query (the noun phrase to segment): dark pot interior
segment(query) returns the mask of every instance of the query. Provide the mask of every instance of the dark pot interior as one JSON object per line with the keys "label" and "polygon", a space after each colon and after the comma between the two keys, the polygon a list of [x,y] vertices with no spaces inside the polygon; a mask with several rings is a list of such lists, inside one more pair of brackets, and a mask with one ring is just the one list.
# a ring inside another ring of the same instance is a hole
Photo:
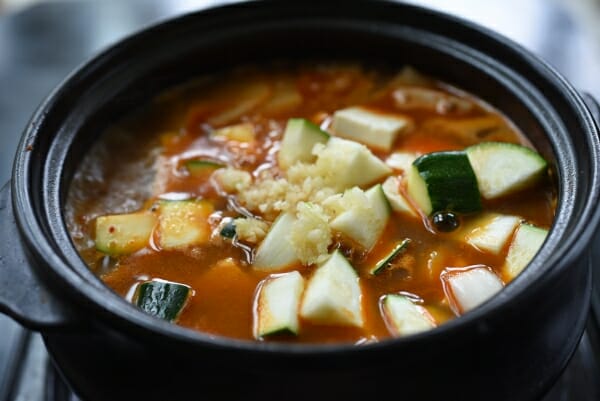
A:
{"label": "dark pot interior", "polygon": [[[549,386],[566,364],[584,330],[591,285],[586,247],[597,224],[599,153],[597,130],[579,95],[550,68],[515,45],[479,27],[415,7],[381,2],[347,1],[343,10],[331,3],[283,2],[250,3],[194,14],[154,27],[116,45],[79,69],[43,104],[27,129],[20,150],[32,145],[33,150],[18,153],[12,186],[16,218],[35,272],[63,305],[48,311],[68,329],[43,331],[48,348],[67,378],[86,399],[184,399],[189,397],[214,400],[277,396],[284,399],[366,398],[389,387],[408,399],[505,400],[533,400]],[[140,312],[103,285],[82,262],[71,243],[62,215],[69,183],[83,155],[107,125],[138,107],[162,89],[202,74],[245,63],[276,60],[351,59],[398,67],[407,64],[479,96],[507,114],[551,163],[560,192],[556,222],[544,248],[528,268],[498,296],[475,311],[426,334],[362,347],[336,346],[296,346],[245,342],[214,338],[164,323]]]}

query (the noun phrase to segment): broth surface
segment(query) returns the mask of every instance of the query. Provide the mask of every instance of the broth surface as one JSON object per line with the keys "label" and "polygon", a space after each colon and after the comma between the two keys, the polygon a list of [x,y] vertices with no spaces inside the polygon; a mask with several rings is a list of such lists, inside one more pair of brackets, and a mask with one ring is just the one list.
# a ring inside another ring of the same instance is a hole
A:
{"label": "broth surface", "polygon": [[[134,113],[112,125],[86,156],[71,185],[65,215],[75,245],[88,265],[106,284],[123,297],[132,300],[138,285],[147,280],[160,279],[189,285],[194,291],[177,320],[177,324],[212,334],[242,339],[254,339],[255,297],[258,284],[274,272],[256,271],[251,265],[255,243],[229,240],[218,235],[225,217],[236,218],[247,211],[271,225],[279,213],[269,207],[263,212],[247,207],[233,194],[223,192],[215,182],[214,174],[193,176],[185,168],[187,160],[210,159],[249,173],[258,181],[265,171],[274,177],[286,176],[278,166],[277,155],[282,135],[289,118],[306,118],[330,133],[333,113],[337,110],[358,105],[378,113],[406,116],[412,121],[412,128],[394,141],[392,152],[370,149],[383,161],[396,150],[418,154],[462,149],[484,141],[508,142],[532,147],[523,134],[501,114],[475,97],[407,68],[399,72],[367,67],[357,64],[322,63],[313,65],[292,65],[244,68],[200,79],[164,93]],[[336,234],[329,250],[340,248],[361,277],[363,328],[317,324],[300,318],[301,329],[298,335],[278,335],[265,340],[304,342],[356,342],[375,341],[393,336],[381,315],[380,298],[386,294],[405,292],[417,296],[438,325],[456,316],[449,305],[440,277],[445,268],[484,265],[492,269],[506,284],[511,280],[502,269],[507,249],[496,255],[480,251],[458,239],[455,232],[445,233],[432,229],[430,218],[420,213],[417,218],[399,213],[394,213],[374,248],[369,253]],[[204,199],[211,202],[214,210],[208,218],[212,233],[207,244],[172,250],[161,249],[154,239],[141,249],[130,254],[111,256],[97,250],[95,244],[95,223],[98,216],[151,209],[159,199]],[[530,188],[492,201],[483,200],[483,211],[515,215],[536,226],[549,229],[554,216],[556,196],[549,178]],[[410,237],[409,247],[397,260],[394,268],[377,275],[369,275],[369,269],[389,252],[394,242]],[[247,142],[214,138],[213,130],[241,123],[252,124],[255,139]],[[446,96],[432,105],[413,100],[411,91],[425,89]],[[304,266],[296,264],[275,273],[297,270],[308,280],[316,268],[314,264]],[[459,215],[461,228],[476,218],[477,214]]]}

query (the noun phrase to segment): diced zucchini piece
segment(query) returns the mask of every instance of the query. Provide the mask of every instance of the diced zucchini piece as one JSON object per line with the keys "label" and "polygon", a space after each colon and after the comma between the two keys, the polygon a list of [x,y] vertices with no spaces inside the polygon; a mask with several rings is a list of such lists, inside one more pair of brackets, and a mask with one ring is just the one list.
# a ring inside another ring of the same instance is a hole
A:
{"label": "diced zucchini piece", "polygon": [[301,297],[304,287],[304,279],[298,271],[292,272],[269,277],[261,282],[255,304],[255,337],[259,339],[266,336],[282,333],[298,334],[299,324],[298,314]]}
{"label": "diced zucchini piece", "polygon": [[208,220],[209,215],[213,212],[213,206],[210,202],[203,200],[185,200],[181,201],[161,201],[159,205],[160,214],[159,221],[159,244],[162,249],[168,250],[203,244],[207,243],[210,239],[211,229]]}
{"label": "diced zucchini piece", "polygon": [[255,132],[253,124],[249,123],[241,123],[233,125],[224,127],[213,131],[212,136],[216,138],[222,138],[228,140],[239,142],[244,142],[246,143],[254,141],[255,137]]}
{"label": "diced zucchini piece", "polygon": [[362,186],[371,184],[390,174],[392,171],[385,163],[376,156],[365,146],[357,142],[335,137],[331,137],[327,143],[324,150],[319,153],[317,164],[335,171],[336,184],[341,190],[357,186]]}
{"label": "diced zucchini piece", "polygon": [[365,204],[352,204],[349,208],[338,215],[330,222],[330,227],[355,241],[367,250],[370,250],[376,243],[383,232],[389,219],[391,212],[390,206],[381,185],[377,184],[365,192]]}
{"label": "diced zucchini piece", "polygon": [[498,276],[487,267],[482,266],[472,268],[445,270],[441,276],[444,290],[450,306],[457,315],[461,315],[473,309],[486,301],[498,292],[503,288],[503,283]]}
{"label": "diced zucchini piece", "polygon": [[233,219],[229,219],[223,224],[219,233],[222,237],[231,239],[235,237],[236,233],[236,227]]}
{"label": "diced zucchini piece", "polygon": [[371,147],[386,151],[390,151],[393,144],[399,133],[406,129],[411,125],[411,121],[405,117],[393,115],[388,115],[371,111],[358,107],[353,107],[336,111],[333,116],[332,129],[336,132],[338,136],[357,141]]}
{"label": "diced zucchini piece", "polygon": [[279,165],[282,169],[286,169],[298,162],[310,162],[314,161],[316,157],[312,153],[314,145],[318,143],[326,143],[329,139],[329,134],[321,129],[316,125],[305,119],[297,118],[293,118],[288,120],[281,144],[278,156]]}
{"label": "diced zucchini piece", "polygon": [[115,215],[101,216],[96,219],[95,236],[95,245],[98,250],[104,253],[112,255],[129,254],[145,247],[148,243],[157,222],[157,218],[155,214],[146,211],[136,213]]}
{"label": "diced zucchini piece", "polygon": [[389,267],[390,265],[398,255],[405,251],[411,241],[408,237],[395,245],[391,252],[390,252],[382,259],[370,270],[370,274],[375,275],[379,274]]}
{"label": "diced zucchini piece", "polygon": [[364,323],[361,304],[361,290],[358,275],[340,251],[336,250],[327,261],[320,265],[309,280],[301,305],[300,314],[303,318],[312,322],[321,324],[362,327]]}
{"label": "diced zucchini piece", "polygon": [[549,231],[526,223],[521,223],[518,228],[509,248],[505,266],[505,271],[512,280],[529,264],[544,242]]}
{"label": "diced zucchini piece", "polygon": [[136,305],[146,312],[152,315],[168,321],[175,321],[181,312],[190,296],[192,291],[189,286],[173,282],[152,280],[140,284],[137,289],[135,300]]}
{"label": "diced zucchini piece", "polygon": [[216,161],[205,159],[200,159],[196,160],[191,160],[186,162],[185,165],[191,176],[196,177],[206,177],[216,170],[225,167],[224,164]]}
{"label": "diced zucchini piece", "polygon": [[400,170],[406,174],[411,168],[414,161],[418,157],[417,154],[410,152],[399,152],[401,151],[392,153],[386,160],[385,163],[392,168],[396,170]]}
{"label": "diced zucchini piece", "polygon": [[389,176],[386,180],[382,185],[382,188],[387,199],[392,209],[396,212],[407,214],[416,217],[417,213],[415,212],[410,204],[403,194],[399,191],[400,183],[400,177]]}
{"label": "diced zucchini piece", "polygon": [[505,247],[510,240],[521,219],[519,217],[508,215],[503,215],[495,213],[486,213],[468,225],[465,241],[477,249],[485,252],[489,252],[498,255]]}
{"label": "diced zucchini piece", "polygon": [[257,248],[254,260],[252,265],[256,270],[269,271],[280,270],[299,262],[296,252],[289,239],[290,230],[296,219],[294,215],[290,213],[283,213],[278,217],[270,228],[266,236]]}
{"label": "diced zucchini piece", "polygon": [[383,297],[381,303],[381,309],[384,320],[391,333],[395,336],[403,336],[426,331],[437,326],[433,318],[423,306],[413,303],[409,297],[398,294],[388,294]]}
{"label": "diced zucchini piece", "polygon": [[453,211],[465,213],[474,212],[481,210],[481,201],[476,178],[467,156],[464,152],[452,151],[436,152],[423,155],[416,159],[408,175],[407,187],[409,196],[416,202],[425,214],[430,214],[439,211]]}
{"label": "diced zucchini piece", "polygon": [[511,143],[491,142],[484,142],[467,148],[466,151],[476,176],[482,196],[487,199],[494,199],[532,185],[536,183],[547,172],[547,162],[536,152],[529,148]]}

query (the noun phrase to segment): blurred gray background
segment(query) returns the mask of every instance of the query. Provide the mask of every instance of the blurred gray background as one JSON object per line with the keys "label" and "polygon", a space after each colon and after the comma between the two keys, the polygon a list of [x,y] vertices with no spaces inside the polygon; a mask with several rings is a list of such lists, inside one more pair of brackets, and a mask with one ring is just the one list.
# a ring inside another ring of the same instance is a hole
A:
{"label": "blurred gray background", "polygon": [[[186,12],[233,1],[224,0],[0,0],[0,187],[9,179],[11,165],[17,142],[26,123],[39,102],[74,68],[100,50],[126,35],[154,22]],[[547,61],[568,78],[575,87],[600,98],[600,0],[409,0],[409,2],[448,12],[479,23],[512,39]],[[47,356],[39,337],[28,332],[3,315],[0,315],[0,401],[37,401],[42,399]],[[589,338],[586,334],[573,361],[553,391],[544,401],[585,401],[600,400],[600,375],[591,354]]]}

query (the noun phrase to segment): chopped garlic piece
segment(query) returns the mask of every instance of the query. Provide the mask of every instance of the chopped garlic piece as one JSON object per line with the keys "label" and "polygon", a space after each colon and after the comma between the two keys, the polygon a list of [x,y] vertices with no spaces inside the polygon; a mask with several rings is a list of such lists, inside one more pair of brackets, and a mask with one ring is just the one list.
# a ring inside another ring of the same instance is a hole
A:
{"label": "chopped garlic piece", "polygon": [[332,235],[331,230],[328,224],[328,217],[320,206],[313,204],[302,202],[297,205],[297,219],[292,225],[289,239],[296,251],[297,256],[303,264],[311,264],[323,262],[328,256],[328,247],[332,242]]}
{"label": "chopped garlic piece", "polygon": [[213,173],[213,176],[217,182],[225,192],[233,193],[235,192],[239,192],[249,187],[252,181],[252,176],[248,172],[229,167],[224,169],[220,169]]}
{"label": "chopped garlic piece", "polygon": [[248,243],[255,244],[261,241],[266,235],[269,229],[269,225],[265,222],[261,220],[254,218],[236,218],[234,222],[236,234],[239,240],[243,241]]}

